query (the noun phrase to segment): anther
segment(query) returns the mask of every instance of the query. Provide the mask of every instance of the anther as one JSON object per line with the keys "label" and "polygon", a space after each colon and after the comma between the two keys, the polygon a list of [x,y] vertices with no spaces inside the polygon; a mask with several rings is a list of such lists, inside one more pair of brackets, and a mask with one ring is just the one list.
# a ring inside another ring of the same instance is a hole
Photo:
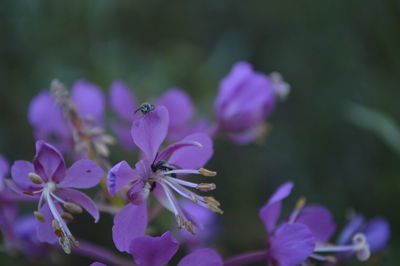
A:
{"label": "anther", "polygon": [[74,219],[74,218],[70,213],[66,212],[65,212],[60,215],[64,221],[68,222],[72,222]]}
{"label": "anther", "polygon": [[192,223],[189,221],[185,221],[184,223],[186,230],[194,235],[197,233],[194,231]]}
{"label": "anther", "polygon": [[34,196],[35,194],[31,192],[27,191],[25,191],[22,193],[30,196]]}
{"label": "anther", "polygon": [[74,248],[79,248],[79,242],[71,235],[70,237],[69,235],[70,244],[71,242],[72,246],[76,247]]}
{"label": "anther", "polygon": [[221,205],[219,201],[217,201],[214,197],[210,196],[206,196],[205,198],[204,196],[204,200],[208,203],[216,206],[220,206]]}
{"label": "anther", "polygon": [[43,182],[42,178],[37,174],[32,172],[28,174],[29,178],[33,183],[38,184],[42,184]]}
{"label": "anther", "polygon": [[183,228],[184,224],[183,218],[179,215],[177,215],[176,218],[177,224],[179,229]]}
{"label": "anther", "polygon": [[196,188],[197,189],[204,192],[210,191],[216,189],[216,185],[213,183],[201,183],[197,185]]}
{"label": "anther", "polygon": [[209,203],[208,202],[207,207],[212,211],[218,213],[223,214],[223,211],[217,206],[213,204]]}
{"label": "anther", "polygon": [[201,175],[209,177],[212,177],[217,175],[217,172],[208,170],[209,169],[201,168],[198,170]]}
{"label": "anther", "polygon": [[79,214],[83,212],[82,207],[80,207],[80,206],[76,204],[71,202],[68,202],[63,205],[65,209],[66,209],[71,213],[75,214]]}
{"label": "anther", "polygon": [[296,203],[295,210],[301,210],[306,204],[306,199],[305,197],[301,197]]}
{"label": "anther", "polygon": [[58,221],[54,219],[52,222],[52,225],[53,231],[55,234],[57,236],[61,238],[65,237],[64,236],[64,234],[62,230]]}
{"label": "anther", "polygon": [[37,220],[41,222],[45,222],[45,218],[40,212],[36,211],[34,211],[34,215]]}
{"label": "anther", "polygon": [[189,194],[190,197],[193,203],[197,204],[198,201],[194,194]]}

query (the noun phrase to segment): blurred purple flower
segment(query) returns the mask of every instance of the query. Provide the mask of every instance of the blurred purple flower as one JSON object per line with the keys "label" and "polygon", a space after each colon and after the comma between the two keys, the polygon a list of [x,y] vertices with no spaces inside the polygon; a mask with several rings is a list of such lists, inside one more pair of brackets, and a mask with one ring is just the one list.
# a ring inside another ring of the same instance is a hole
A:
{"label": "blurred purple flower", "polygon": [[[352,218],[342,231],[339,236],[337,244],[341,245],[345,245],[351,243],[353,235],[360,232],[364,234],[368,242],[371,253],[375,253],[385,249],[389,241],[391,232],[390,226],[387,220],[381,217],[376,217],[366,222],[363,216],[359,214],[355,214]],[[342,253],[339,259],[345,259],[349,258],[355,253],[353,252]]]}
{"label": "blurred purple flower", "polygon": [[[65,153],[70,152],[74,147],[74,139],[72,126],[66,118],[61,107],[57,104],[56,100],[49,91],[44,91],[40,93],[31,101],[28,112],[28,120],[34,129],[34,136],[36,140],[42,139],[55,146],[62,152]],[[77,108],[82,119],[87,123],[96,127],[101,127],[103,124],[103,120],[105,104],[105,100],[100,88],[93,84],[82,80],[78,80],[73,85],[71,93],[71,99]]]}
{"label": "blurred purple flower", "polygon": [[38,209],[34,214],[38,220],[37,227],[37,232],[39,240],[43,242],[54,243],[58,240],[66,253],[70,253],[70,245],[78,246],[77,242],[68,228],[66,222],[73,219],[72,213],[78,213],[82,212],[82,207],[92,215],[97,223],[99,217],[99,213],[95,204],[90,198],[83,193],[72,188],[89,188],[98,184],[103,174],[103,170],[94,162],[89,160],[83,159],[76,162],[67,170],[61,153],[52,146],[42,141],[36,141],[36,153],[33,164],[27,161],[16,161],[12,167],[12,177],[18,189],[25,194],[31,195],[39,200]]}
{"label": "blurred purple flower", "polygon": [[[137,264],[141,266],[158,266],[167,264],[175,254],[179,247],[179,243],[173,238],[169,232],[165,232],[162,236],[158,237],[143,236],[135,238],[132,242],[129,250]],[[189,254],[180,260],[177,266],[222,266],[223,262],[222,259],[218,253],[211,249],[203,248],[205,249],[199,249]]]}
{"label": "blurred purple flower", "polygon": [[143,235],[147,224],[147,210],[146,201],[151,191],[165,207],[174,213],[179,227],[184,227],[194,234],[192,224],[179,204],[173,191],[201,206],[216,212],[222,212],[219,208],[219,202],[211,197],[201,197],[186,187],[207,191],[215,189],[215,184],[209,183],[197,184],[180,179],[183,175],[192,174],[199,174],[205,176],[213,176],[217,173],[202,168],[212,155],[213,151],[212,142],[207,135],[200,133],[190,135],[180,141],[170,145],[160,152],[158,151],[167,134],[169,122],[168,110],[163,106],[159,106],[135,121],[132,126],[132,137],[135,143],[143,153],[143,159],[139,161],[133,170],[124,160],[117,164],[108,173],[107,180],[109,192],[112,196],[123,187],[131,182],[135,182],[127,192],[127,197],[131,202],[118,213],[114,219],[113,235],[114,243],[120,251],[129,251],[130,241],[139,235]]}
{"label": "blurred purple flower", "polygon": [[229,138],[236,144],[246,144],[255,141],[265,130],[265,126],[264,122],[274,108],[276,101],[277,89],[282,87],[281,83],[275,77],[273,82],[264,74],[254,71],[250,64],[245,62],[239,62],[233,66],[230,73],[221,81],[217,98],[215,104],[215,110],[218,123],[219,129],[227,133]]}
{"label": "blurred purple flower", "polygon": [[[194,107],[190,97],[187,93],[179,89],[174,88],[170,89],[153,102],[157,105],[164,105],[169,111],[170,122],[166,139],[170,142],[175,142],[192,133],[208,133],[211,129],[209,124],[204,118],[193,122],[194,111]],[[121,81],[116,81],[112,83],[110,90],[110,100],[112,109],[118,115],[118,120],[112,124],[112,128],[124,147],[124,148],[131,149],[135,147],[135,145],[130,134],[132,122],[135,120],[135,112],[139,106],[133,93],[125,83]]]}

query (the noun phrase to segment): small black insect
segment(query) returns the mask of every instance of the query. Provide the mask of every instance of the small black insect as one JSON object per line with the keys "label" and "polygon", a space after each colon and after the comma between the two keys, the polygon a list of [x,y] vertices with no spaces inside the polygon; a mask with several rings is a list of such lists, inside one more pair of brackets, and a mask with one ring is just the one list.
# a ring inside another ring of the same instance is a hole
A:
{"label": "small black insect", "polygon": [[[155,172],[159,170],[164,171],[168,171],[175,170],[176,168],[168,163],[162,160],[152,164],[151,167],[152,171]],[[176,174],[171,174],[172,177],[176,177]]]}
{"label": "small black insect", "polygon": [[146,103],[142,103],[139,108],[135,110],[135,114],[139,111],[144,115],[145,115],[152,111],[153,109],[154,111],[155,106],[153,104],[145,102]]}

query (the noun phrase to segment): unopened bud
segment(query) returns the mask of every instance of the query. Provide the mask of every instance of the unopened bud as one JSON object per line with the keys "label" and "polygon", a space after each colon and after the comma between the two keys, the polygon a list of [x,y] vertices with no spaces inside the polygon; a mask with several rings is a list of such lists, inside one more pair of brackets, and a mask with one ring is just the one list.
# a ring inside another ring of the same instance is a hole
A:
{"label": "unopened bud", "polygon": [[61,216],[63,219],[64,220],[67,222],[71,222],[75,219],[74,218],[70,213],[66,212],[65,212],[61,214]]}
{"label": "unopened bud", "polygon": [[45,222],[45,218],[40,212],[36,211],[34,211],[34,215],[37,220],[41,222]]}
{"label": "unopened bud", "polygon": [[28,174],[29,178],[33,183],[38,184],[42,184],[43,182],[42,178],[37,174],[32,172]]}
{"label": "unopened bud", "polygon": [[207,169],[203,168],[201,168],[198,170],[200,174],[204,176],[211,177],[215,176],[218,174],[214,171],[211,171]]}
{"label": "unopened bud", "polygon": [[68,202],[63,205],[65,209],[69,211],[69,212],[75,214],[79,214],[83,212],[82,207],[80,207],[80,206],[76,204],[71,202]]}
{"label": "unopened bud", "polygon": [[216,189],[216,185],[213,183],[201,183],[199,184],[198,184],[196,188],[201,191],[205,192],[210,191]]}

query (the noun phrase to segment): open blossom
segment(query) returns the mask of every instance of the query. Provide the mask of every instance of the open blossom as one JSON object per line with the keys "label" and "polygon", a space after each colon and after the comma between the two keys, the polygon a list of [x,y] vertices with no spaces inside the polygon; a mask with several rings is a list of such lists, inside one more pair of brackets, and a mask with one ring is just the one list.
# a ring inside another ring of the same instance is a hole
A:
{"label": "open blossom", "polygon": [[273,110],[276,102],[276,98],[283,93],[288,93],[288,85],[282,81],[281,77],[276,73],[269,77],[264,74],[254,71],[249,63],[243,62],[239,62],[234,65],[230,73],[220,82],[219,93],[215,102],[215,110],[218,123],[219,129],[227,133],[229,138],[236,144],[246,144],[254,141],[264,133],[266,129],[265,120]]}
{"label": "open blossom", "polygon": [[[162,236],[158,237],[143,236],[135,238],[131,243],[129,251],[132,255],[136,263],[141,266],[154,266],[165,265],[170,261],[177,251],[179,247],[179,243],[173,238],[169,232],[165,232]],[[203,248],[195,251],[182,258],[177,265],[180,266],[222,266],[223,262],[222,259],[218,253],[211,249]]]}
{"label": "open blossom", "polygon": [[78,246],[78,243],[66,224],[74,219],[73,214],[77,214],[82,212],[82,208],[86,210],[97,222],[99,218],[99,213],[95,204],[90,198],[80,191],[70,188],[89,188],[97,185],[103,175],[103,171],[95,162],[84,159],[77,161],[67,170],[65,164],[63,157],[57,149],[41,140],[40,140],[36,142],[36,154],[32,163],[25,161],[16,161],[12,167],[12,177],[18,189],[24,193],[38,199],[38,209],[34,213],[37,220],[37,233],[39,240],[43,242],[54,243],[58,240],[60,244],[66,253],[70,253],[70,246]]}
{"label": "open blossom", "polygon": [[260,217],[264,223],[266,229],[269,234],[269,239],[267,245],[267,257],[270,264],[275,265],[285,265],[289,266],[304,263],[308,265],[306,260],[311,258],[322,261],[334,262],[337,260],[332,256],[326,256],[320,255],[326,253],[341,253],[349,251],[353,251],[359,260],[364,261],[368,259],[370,255],[370,247],[365,234],[358,231],[352,232],[349,236],[350,243],[346,243],[346,245],[334,245],[327,243],[336,227],[328,210],[321,206],[317,205],[306,205],[303,199],[299,201],[295,209],[289,216],[287,220],[277,226],[277,221],[280,215],[281,209],[281,201],[290,195],[294,183],[288,182],[279,187],[267,203],[262,208],[259,213]]}
{"label": "open blossom", "polygon": [[99,151],[106,151],[105,145],[111,141],[109,137],[103,133],[103,121],[105,105],[105,100],[100,88],[96,85],[83,80],[79,80],[74,83],[71,92],[71,97],[69,98],[66,91],[59,82],[53,82],[51,87],[52,91],[44,91],[38,94],[31,102],[28,113],[28,117],[29,123],[33,126],[35,138],[44,140],[55,146],[64,153],[69,152],[74,149],[81,153],[82,146],[86,145],[82,139],[83,135],[87,135],[92,138],[94,144]]}
{"label": "open blossom", "polygon": [[[163,105],[168,109],[170,118],[170,123],[166,139],[170,142],[177,141],[192,133],[202,132],[205,133],[211,130],[208,122],[202,119],[193,122],[194,108],[191,98],[187,93],[179,89],[174,88],[170,89],[153,102],[156,105]],[[125,148],[130,149],[134,148],[135,146],[131,136],[131,125],[135,118],[135,114],[140,106],[137,102],[134,94],[124,82],[120,81],[116,81],[111,85],[110,92],[110,97],[111,107],[118,117],[117,121],[112,125],[114,131]]]}
{"label": "open blossom", "polygon": [[216,212],[222,213],[219,207],[220,203],[212,197],[201,196],[191,190],[208,191],[215,189],[215,183],[202,183],[198,184],[183,180],[183,176],[189,174],[197,174],[205,176],[215,176],[216,173],[202,168],[212,155],[212,141],[207,135],[200,133],[189,135],[182,140],[168,146],[163,150],[159,152],[159,148],[167,134],[169,122],[168,110],[164,106],[159,106],[150,111],[134,122],[132,126],[132,136],[135,143],[143,153],[143,159],[139,161],[133,170],[125,161],[120,162],[111,169],[107,177],[109,191],[112,196],[127,184],[133,182],[126,194],[130,203],[117,214],[114,219],[113,236],[114,242],[119,250],[128,251],[130,242],[138,235],[143,235],[147,224],[147,210],[146,201],[151,191],[161,203],[175,215],[179,229],[183,227],[194,234],[193,225],[180,205],[174,193],[175,192],[201,206]]}

